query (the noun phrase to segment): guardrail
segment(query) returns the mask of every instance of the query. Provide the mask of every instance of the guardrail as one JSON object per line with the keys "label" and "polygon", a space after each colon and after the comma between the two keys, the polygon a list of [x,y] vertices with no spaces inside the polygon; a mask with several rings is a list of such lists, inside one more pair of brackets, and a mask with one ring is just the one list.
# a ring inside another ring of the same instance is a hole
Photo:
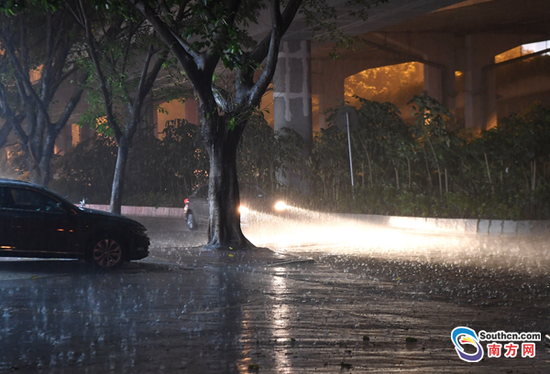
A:
{"label": "guardrail", "polygon": [[[164,217],[184,218],[183,208],[161,207],[135,206],[121,206],[121,214],[127,216],[141,216]],[[87,204],[84,206],[87,208],[99,210],[104,211],[109,211],[109,205]]]}

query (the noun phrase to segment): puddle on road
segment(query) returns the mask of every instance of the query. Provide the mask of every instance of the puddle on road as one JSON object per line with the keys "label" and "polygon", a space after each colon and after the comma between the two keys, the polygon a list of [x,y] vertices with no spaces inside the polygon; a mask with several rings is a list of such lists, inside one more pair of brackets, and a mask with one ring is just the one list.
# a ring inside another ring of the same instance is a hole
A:
{"label": "puddle on road", "polygon": [[[50,277],[40,282],[27,281],[12,287],[13,282],[0,288],[0,305],[3,311],[0,332],[5,349],[0,354],[0,372],[17,366],[19,372],[133,372],[272,373],[320,372],[426,373],[491,372],[546,373],[550,359],[549,350],[537,344],[537,359],[490,359],[475,365],[461,363],[450,340],[450,331],[459,324],[485,330],[540,331],[547,329],[550,292],[548,287],[549,245],[541,238],[452,235],[430,235],[365,225],[343,220],[333,221],[312,216],[306,222],[272,219],[250,223],[243,230],[252,243],[290,254],[306,254],[315,258],[315,262],[276,266],[208,266],[189,269],[142,261],[111,275],[73,274],[68,277]],[[160,233],[150,232],[167,243],[163,248],[168,258],[177,256],[182,246],[192,246],[186,239],[203,240],[205,233],[191,234],[174,222],[174,235],[166,225]]]}

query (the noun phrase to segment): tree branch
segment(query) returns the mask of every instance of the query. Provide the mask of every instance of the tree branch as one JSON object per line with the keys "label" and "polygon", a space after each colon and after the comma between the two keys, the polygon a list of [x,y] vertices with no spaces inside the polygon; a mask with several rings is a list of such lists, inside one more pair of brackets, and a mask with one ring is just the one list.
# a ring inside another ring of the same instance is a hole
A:
{"label": "tree branch", "polygon": [[[282,14],[280,36],[284,35],[290,26],[300,7],[303,1],[304,0],[289,0],[288,4]],[[271,45],[271,34],[265,37],[256,47],[250,54],[251,60],[257,64],[260,64],[266,57],[269,52]],[[279,1],[276,1],[277,5],[272,2],[272,7],[276,6],[280,7]],[[281,11],[279,8],[277,10]],[[272,13],[274,10],[272,8]]]}
{"label": "tree branch", "polygon": [[[267,59],[266,64],[259,78],[250,91],[247,102],[251,105],[258,103],[264,93],[272,80],[275,70],[278,58],[278,53],[281,39],[284,34],[284,19],[280,12],[280,5],[279,0],[272,0],[271,18],[272,26],[269,42],[269,47],[267,51]],[[287,17],[291,16],[293,19],[295,13],[288,15],[287,11],[288,7],[284,10]],[[296,13],[300,5],[296,5]],[[299,3],[302,1],[300,0],[294,2]]]}
{"label": "tree branch", "polygon": [[107,86],[107,82],[100,63],[98,54],[95,45],[95,40],[91,29],[90,20],[87,14],[83,0],[78,0],[79,14],[85,26],[85,29],[88,47],[99,81],[101,91],[104,99],[107,121],[114,131],[117,141],[124,135],[114,115],[111,95]]}
{"label": "tree branch", "polygon": [[[28,104],[29,99],[33,101],[40,114],[49,122],[49,114],[45,105],[32,86],[28,72],[25,72],[18,58],[14,48],[15,43],[8,30],[3,29],[0,33],[0,39],[2,42],[4,49],[7,53],[11,63],[15,71],[16,84],[17,84],[22,100]],[[26,50],[26,42],[21,40],[22,50]],[[26,54],[23,51],[23,56]]]}
{"label": "tree branch", "polygon": [[29,139],[27,135],[23,129],[20,125],[21,121],[26,117],[22,116],[18,119],[13,112],[9,106],[8,103],[5,87],[0,80],[0,111],[2,115],[10,125],[14,129],[25,147],[28,143]]}
{"label": "tree branch", "polygon": [[77,88],[71,97],[66,105],[64,110],[62,114],[58,120],[53,126],[55,134],[57,134],[61,131],[68,121],[81,98],[84,91],[84,85],[88,78],[88,74],[82,74],[82,77],[79,79]]}
{"label": "tree branch", "polygon": [[[136,7],[155,28],[163,40],[172,47],[174,44],[178,44],[183,50],[186,56],[181,56],[194,62],[199,68],[204,62],[201,55],[195,51],[189,43],[184,39],[180,37],[178,31],[173,29],[174,25],[170,22],[161,20],[159,16],[142,0],[130,0]],[[183,6],[186,6],[188,2],[183,2]]]}
{"label": "tree branch", "polygon": [[[229,16],[225,21],[221,23],[221,29],[215,36],[215,40],[219,43],[214,43],[217,49],[215,49],[203,54],[204,61],[204,69],[208,75],[213,75],[214,72],[220,60],[221,56],[218,45],[224,45],[223,41],[229,34],[229,28],[233,26],[241,4],[241,0],[228,0],[223,2],[225,10],[224,14],[228,14]],[[214,21],[219,21],[218,17],[209,12],[209,18]]]}
{"label": "tree branch", "polygon": [[11,123],[8,121],[7,120],[0,130],[0,148],[4,147],[5,143],[6,144],[9,134],[11,133],[12,127]]}
{"label": "tree branch", "polygon": [[176,33],[163,21],[155,13],[145,1],[141,0],[130,0],[153,26],[160,36],[169,47],[172,52],[178,60],[185,71],[189,80],[191,81],[202,103],[209,106],[208,110],[212,110],[211,106],[215,104],[211,91],[211,82],[205,81],[200,73],[199,67],[204,63],[202,56],[191,53],[191,49],[187,42],[178,37]]}
{"label": "tree branch", "polygon": [[150,72],[149,71],[149,67],[152,57],[156,52],[153,45],[150,45],[147,57],[142,70],[137,90],[136,98],[135,99],[131,109],[132,118],[130,124],[126,129],[127,136],[130,140],[134,136],[141,113],[138,109],[142,107],[144,99],[150,91],[162,66],[166,60],[168,55],[168,50],[164,50],[157,59]]}
{"label": "tree branch", "polygon": [[41,95],[42,99],[46,99],[47,95],[47,88],[50,82],[50,76],[52,68],[54,56],[54,44],[55,44],[54,40],[52,20],[52,14],[47,12],[46,17],[46,58],[42,66],[41,83]]}
{"label": "tree branch", "polygon": [[79,70],[76,66],[63,73],[54,83],[52,83],[50,91],[51,91],[51,95],[53,98],[53,96],[61,84],[70,76],[74,73]]}
{"label": "tree branch", "polygon": [[[146,77],[143,84],[142,92],[148,93],[152,88],[158,74],[163,65],[166,61],[168,56],[168,51],[166,50],[161,53],[151,71]],[[141,87],[141,82],[140,85]]]}

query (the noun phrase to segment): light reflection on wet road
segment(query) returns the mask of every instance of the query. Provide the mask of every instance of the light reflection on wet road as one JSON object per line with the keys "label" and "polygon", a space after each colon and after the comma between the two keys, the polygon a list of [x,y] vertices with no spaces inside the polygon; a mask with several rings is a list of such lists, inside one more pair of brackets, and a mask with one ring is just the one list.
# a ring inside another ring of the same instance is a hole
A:
{"label": "light reflection on wet road", "polygon": [[[142,219],[149,229],[153,242],[152,257],[110,273],[94,273],[78,261],[0,261],[0,372],[37,373],[247,373],[347,372],[484,373],[548,373],[550,350],[537,342],[535,359],[485,359],[476,365],[459,361],[450,339],[451,329],[462,324],[478,331],[549,331],[550,292],[548,276],[550,250],[547,238],[534,238],[433,235],[429,236],[379,228],[359,227],[349,222],[299,226],[278,222],[267,227],[251,225],[244,230],[257,245],[266,245],[283,254],[276,256],[261,250],[257,255],[241,257],[182,248],[204,244],[204,232],[190,233],[182,221],[162,219]],[[315,260],[280,265],[292,255]],[[407,337],[418,341],[407,343]]]}

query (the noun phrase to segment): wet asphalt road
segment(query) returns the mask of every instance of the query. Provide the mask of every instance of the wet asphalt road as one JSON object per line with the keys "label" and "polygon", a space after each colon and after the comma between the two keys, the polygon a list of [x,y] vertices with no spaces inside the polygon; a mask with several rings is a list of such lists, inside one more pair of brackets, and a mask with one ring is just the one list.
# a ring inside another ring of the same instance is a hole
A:
{"label": "wet asphalt road", "polygon": [[139,218],[148,227],[152,241],[151,257],[129,264],[114,272],[95,273],[79,261],[0,261],[0,373],[298,373],[307,372],[336,373],[349,372],[366,373],[550,373],[550,349],[537,341],[535,358],[484,358],[480,363],[467,363],[459,360],[449,336],[455,326],[468,326],[477,331],[548,332],[550,328],[550,285],[548,274],[550,267],[550,246],[546,238],[490,237],[430,235],[328,222],[304,226],[295,223],[279,222],[245,228],[245,233],[254,243],[272,248],[246,254],[202,251],[195,247],[205,242],[205,232],[189,232],[180,220]]}

